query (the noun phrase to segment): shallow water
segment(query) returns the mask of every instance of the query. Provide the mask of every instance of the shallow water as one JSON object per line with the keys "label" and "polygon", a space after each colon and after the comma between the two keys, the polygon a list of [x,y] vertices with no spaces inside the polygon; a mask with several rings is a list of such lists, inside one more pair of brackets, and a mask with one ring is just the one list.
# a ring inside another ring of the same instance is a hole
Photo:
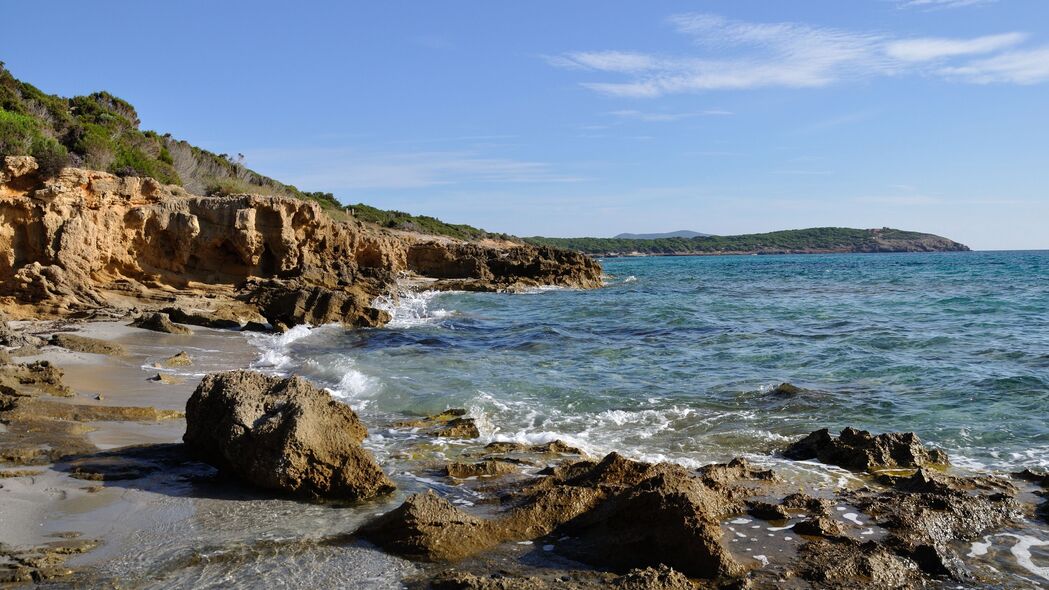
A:
{"label": "shallow water", "polygon": [[[541,441],[560,438],[598,454],[614,450],[642,459],[668,459],[692,466],[743,455],[766,460],[789,439],[817,428],[853,426],[877,431],[914,430],[925,440],[948,451],[956,465],[977,469],[1011,469],[1049,465],[1049,251],[911,254],[689,257],[605,259],[608,286],[594,291],[542,290],[520,295],[450,293],[407,296],[396,302],[379,301],[394,312],[394,321],[386,329],[350,331],[335,327],[299,328],[283,336],[258,340],[265,351],[258,368],[303,374],[326,385],[375,425],[394,415],[434,413],[447,407],[466,407],[480,421],[485,439]],[[380,455],[393,453],[404,442],[397,432],[374,428],[371,443]],[[787,399],[768,394],[769,388],[785,380],[813,391]]]}

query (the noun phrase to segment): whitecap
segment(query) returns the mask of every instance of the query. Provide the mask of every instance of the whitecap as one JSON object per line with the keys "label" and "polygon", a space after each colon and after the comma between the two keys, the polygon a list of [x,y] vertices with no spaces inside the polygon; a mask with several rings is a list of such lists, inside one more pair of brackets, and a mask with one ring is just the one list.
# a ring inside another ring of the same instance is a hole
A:
{"label": "whitecap", "polygon": [[453,312],[443,309],[430,309],[431,303],[443,293],[436,291],[413,291],[405,290],[394,296],[383,295],[376,298],[372,303],[372,307],[385,311],[392,317],[385,327],[396,329],[401,328],[408,328],[435,323],[439,320],[449,317]]}

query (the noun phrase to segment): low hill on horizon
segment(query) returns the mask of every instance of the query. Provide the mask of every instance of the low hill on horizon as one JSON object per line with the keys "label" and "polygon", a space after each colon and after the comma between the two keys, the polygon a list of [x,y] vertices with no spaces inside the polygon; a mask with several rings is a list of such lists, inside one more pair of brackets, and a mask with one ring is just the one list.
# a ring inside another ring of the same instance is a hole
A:
{"label": "low hill on horizon", "polygon": [[704,236],[688,238],[675,237],[652,239],[582,238],[554,238],[536,237],[524,238],[527,243],[559,247],[603,257],[656,255],[781,254],[966,251],[968,247],[952,240],[932,234],[887,228],[865,229],[824,227],[730,236]]}
{"label": "low hill on horizon", "polygon": [[613,239],[651,239],[674,238],[683,238],[704,237],[714,235],[688,230],[679,230],[675,231],[658,233],[620,233],[613,237]]}

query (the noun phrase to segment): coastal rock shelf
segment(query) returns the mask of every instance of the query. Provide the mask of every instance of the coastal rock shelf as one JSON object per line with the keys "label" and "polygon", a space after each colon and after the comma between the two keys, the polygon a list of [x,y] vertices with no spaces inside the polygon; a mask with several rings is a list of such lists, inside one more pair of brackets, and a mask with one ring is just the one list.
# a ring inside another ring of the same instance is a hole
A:
{"label": "coastal rock shelf", "polygon": [[[37,163],[28,156],[7,156],[0,169],[0,303],[12,318],[58,317],[116,309],[184,307],[223,311],[221,318],[238,324],[264,316],[277,329],[301,323],[339,322],[361,326],[380,326],[390,317],[370,304],[379,295],[396,295],[398,276],[430,279],[432,288],[500,291],[543,285],[588,288],[601,286],[601,267],[586,255],[514,242],[469,243],[446,237],[387,230],[352,219],[335,222],[318,204],[294,198],[251,195],[203,197],[149,178],[121,177],[103,172],[66,167],[51,179],[37,173]],[[195,313],[183,311],[180,317],[191,318]]]}

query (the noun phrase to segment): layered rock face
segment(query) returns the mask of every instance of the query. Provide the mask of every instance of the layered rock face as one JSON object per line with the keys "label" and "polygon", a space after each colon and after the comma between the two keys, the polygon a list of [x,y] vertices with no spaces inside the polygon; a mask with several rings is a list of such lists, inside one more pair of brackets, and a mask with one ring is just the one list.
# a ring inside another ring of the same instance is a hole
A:
{"label": "layered rock face", "polygon": [[202,197],[144,178],[123,178],[102,172],[68,168],[52,179],[41,178],[31,157],[6,157],[0,168],[0,292],[13,316],[63,315],[106,307],[159,307],[186,297],[231,303],[244,308],[244,318],[258,310],[274,324],[341,322],[354,325],[380,325],[388,318],[370,305],[376,296],[396,293],[396,276],[405,273],[464,283],[464,288],[496,290],[543,284],[588,288],[600,285],[600,266],[585,256],[558,250],[513,244],[483,245],[430,236],[390,232],[355,220],[335,221],[316,204],[291,198],[250,195]]}
{"label": "layered rock face", "polygon": [[368,431],[351,409],[300,377],[284,379],[248,371],[234,371],[206,376],[187,403],[184,441],[191,452],[203,460],[254,485],[312,499],[366,499],[392,491],[396,488],[361,444]]}

